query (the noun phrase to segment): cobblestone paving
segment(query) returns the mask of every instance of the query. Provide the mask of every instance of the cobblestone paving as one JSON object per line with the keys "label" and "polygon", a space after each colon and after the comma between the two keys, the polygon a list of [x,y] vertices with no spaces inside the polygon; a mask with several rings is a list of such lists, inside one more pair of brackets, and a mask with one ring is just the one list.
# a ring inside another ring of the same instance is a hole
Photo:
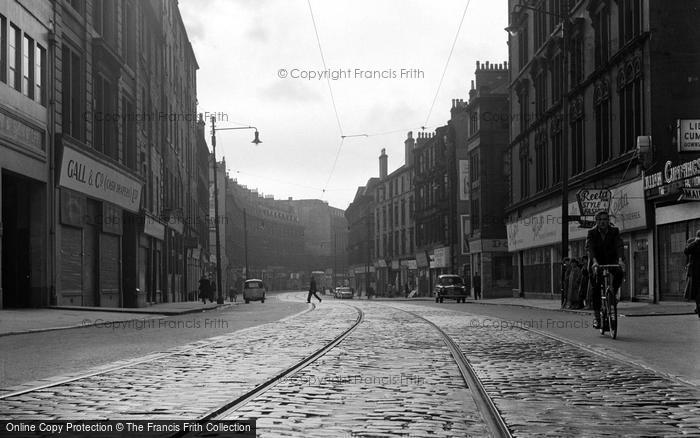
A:
{"label": "cobblestone paving", "polygon": [[573,346],[533,332],[497,324],[495,319],[462,313],[398,304],[394,307],[413,311],[435,323],[456,341],[475,369],[480,379],[515,436],[700,436],[700,390],[678,383],[646,370],[584,351]]}
{"label": "cobblestone paving", "polygon": [[290,377],[233,413],[224,413],[223,418],[232,419],[257,418],[258,437],[407,437],[440,436],[445,437],[488,436],[489,432],[453,359],[439,334],[430,325],[408,314],[387,307],[361,303],[361,307],[365,310],[365,320],[356,330],[334,349],[295,375]]}
{"label": "cobblestone paving", "polygon": [[[154,419],[163,418],[197,418],[246,392],[320,348],[350,326],[357,319],[357,310],[346,306],[323,306],[311,312],[289,319],[185,345],[173,350],[176,354],[56,386],[0,400],[0,418],[13,419],[27,419],[40,417],[44,419],[83,418],[101,419],[110,418]],[[46,381],[55,381],[61,378],[53,378]]]}

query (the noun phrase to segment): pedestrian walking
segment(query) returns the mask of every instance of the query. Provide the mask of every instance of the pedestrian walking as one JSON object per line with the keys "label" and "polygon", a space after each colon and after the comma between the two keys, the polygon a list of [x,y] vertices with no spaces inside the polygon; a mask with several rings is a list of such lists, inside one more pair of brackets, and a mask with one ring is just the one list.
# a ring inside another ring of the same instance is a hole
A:
{"label": "pedestrian walking", "polygon": [[576,309],[582,309],[589,304],[587,294],[589,286],[589,274],[588,257],[584,255],[581,260],[581,276],[580,285],[578,293],[578,304]]}
{"label": "pedestrian walking", "polygon": [[571,271],[570,269],[569,280],[568,293],[569,293],[567,301],[568,303],[568,308],[573,309],[579,308],[579,294],[581,286],[581,279],[582,275],[579,261],[575,258],[570,260]]}
{"label": "pedestrian walking", "polygon": [[568,288],[570,269],[570,259],[567,257],[563,258],[561,268],[562,268],[561,277],[560,289],[561,295],[561,308],[565,308],[567,303],[568,293]]}
{"label": "pedestrian walking", "polygon": [[209,280],[203,273],[199,281],[199,298],[203,300],[203,304],[206,304],[206,299],[208,296],[210,285]]}
{"label": "pedestrian walking", "polygon": [[408,298],[410,291],[408,283],[406,283],[405,282],[404,287],[405,298]]}
{"label": "pedestrian walking", "polygon": [[475,272],[475,274],[473,277],[473,283],[475,300],[477,300],[481,299],[481,278],[478,272]]}
{"label": "pedestrian walking", "polygon": [[684,297],[689,300],[695,300],[696,304],[695,312],[700,318],[700,229],[697,233],[695,238],[688,240],[687,245],[684,251],[688,259],[687,268],[686,287]]}
{"label": "pedestrian walking", "polygon": [[319,300],[319,304],[323,300],[316,294],[317,290],[317,287],[316,282],[314,276],[311,276],[310,280],[310,284],[307,299],[307,303],[310,303],[311,297],[314,296]]}
{"label": "pedestrian walking", "polygon": [[217,292],[217,286],[216,282],[212,277],[210,280],[210,285],[207,298],[209,299],[210,303],[213,303],[214,297]]}

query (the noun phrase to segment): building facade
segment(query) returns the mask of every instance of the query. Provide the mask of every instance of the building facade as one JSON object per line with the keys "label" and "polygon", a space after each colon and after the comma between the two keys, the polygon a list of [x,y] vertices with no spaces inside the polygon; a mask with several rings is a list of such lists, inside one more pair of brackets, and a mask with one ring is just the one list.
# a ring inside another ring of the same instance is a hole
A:
{"label": "building facade", "polygon": [[[0,90],[3,94],[0,115],[8,132],[1,133],[3,214],[3,305],[10,307],[57,305],[136,307],[155,302],[186,300],[189,274],[200,263],[184,250],[199,237],[197,229],[199,196],[195,185],[201,171],[196,165],[196,61],[175,1],[163,0],[131,1],[63,1],[29,3],[9,2],[0,7],[2,68]],[[29,187],[29,196],[18,197],[19,186]],[[14,260],[6,256],[9,250],[21,254]]]}
{"label": "building facade", "polygon": [[481,295],[486,298],[512,295],[512,274],[511,257],[508,253],[504,212],[508,187],[503,168],[503,157],[508,145],[508,64],[476,63],[475,80],[471,82],[468,101],[453,100],[450,124],[456,142],[457,168],[455,173],[458,183],[452,186],[459,191],[453,195],[459,210],[452,218],[459,218],[460,222],[451,226],[459,232],[461,242],[453,247],[453,253],[468,257],[461,263],[457,262],[456,266],[463,265],[462,275],[473,283],[479,273]]}
{"label": "building facade", "polygon": [[370,178],[365,186],[359,187],[353,200],[345,211],[345,216],[348,223],[348,275],[350,286],[360,293],[365,294],[370,287],[376,290],[375,265],[375,233],[374,224],[375,198],[376,188],[379,183],[379,178]]}
{"label": "building facade", "polygon": [[[612,223],[621,229],[627,266],[627,278],[622,287],[622,299],[647,300],[679,298],[680,273],[669,271],[667,260],[680,259],[680,240],[691,233],[700,210],[686,200],[680,205],[668,198],[645,198],[643,174],[661,169],[667,161],[680,163],[697,157],[697,150],[679,151],[676,127],[680,120],[697,118],[698,96],[698,45],[692,36],[699,11],[696,3],[688,1],[665,3],[651,0],[547,1],[530,2],[525,8],[518,1],[510,0],[509,7],[511,28],[517,29],[517,35],[510,37],[510,94],[511,130],[509,147],[504,166],[509,169],[510,189],[507,210],[508,247],[513,257],[514,276],[519,294],[549,296],[559,295],[562,228],[567,225],[569,239],[568,256],[583,257],[587,223],[573,220],[588,212],[579,208],[579,200],[592,201],[599,193],[607,193]],[[637,136],[650,136],[654,147],[649,151],[637,149]],[[671,248],[660,226],[668,224],[677,241]],[[567,176],[568,192],[562,198],[562,179]],[[677,41],[692,41],[687,48],[678,49]],[[655,207],[662,211],[661,225],[657,221]],[[569,159],[561,166],[564,147]],[[567,215],[562,215],[562,204],[568,204]]]}
{"label": "building facade", "polygon": [[50,84],[54,54],[50,39],[53,10],[51,3],[37,2],[30,11],[25,4],[18,2],[3,2],[0,6],[0,213],[0,308],[38,307],[50,304],[53,284],[51,278],[55,267],[52,255],[54,249],[51,237],[53,210],[49,207],[53,201],[52,162],[54,156],[53,127],[54,114],[49,103],[54,97]]}

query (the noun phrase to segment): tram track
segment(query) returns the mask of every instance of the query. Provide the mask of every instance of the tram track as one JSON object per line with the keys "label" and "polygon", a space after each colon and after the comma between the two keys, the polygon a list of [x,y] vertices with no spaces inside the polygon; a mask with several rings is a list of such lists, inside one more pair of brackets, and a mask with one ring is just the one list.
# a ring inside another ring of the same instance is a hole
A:
{"label": "tram track", "polygon": [[[184,354],[205,348],[214,347],[227,342],[226,335],[217,337],[214,341],[197,341],[195,345],[183,349],[175,348],[171,351],[159,353],[153,353],[141,358],[128,360],[123,363],[116,366],[112,366],[100,367],[99,369],[62,378],[39,385],[36,385],[0,394],[0,401],[6,400],[16,397],[51,388],[57,387],[82,380],[106,374],[151,362],[155,362],[166,358]],[[281,319],[276,322],[283,322],[291,320],[301,316],[316,309],[315,304],[311,304],[308,308],[297,313]],[[251,331],[257,330],[259,327],[250,327],[230,333],[238,335]]]}
{"label": "tram track", "polygon": [[[313,353],[264,382],[260,384],[255,388],[241,395],[217,408],[212,410],[197,420],[198,422],[203,423],[212,420],[226,417],[231,415],[243,406],[275,387],[282,380],[293,376],[298,372],[317,360],[334,348],[350,335],[362,322],[364,318],[364,311],[358,307],[350,305],[358,312],[357,319],[353,324],[331,341]],[[190,432],[180,432],[170,436],[174,438],[192,435]]]}
{"label": "tram track", "polygon": [[502,438],[510,438],[512,435],[505,421],[498,410],[481,382],[472,366],[455,341],[442,329],[436,324],[428,319],[410,311],[391,306],[386,306],[409,314],[431,325],[441,336],[456,363],[467,386],[471,391],[472,396],[478,408],[494,437]]}

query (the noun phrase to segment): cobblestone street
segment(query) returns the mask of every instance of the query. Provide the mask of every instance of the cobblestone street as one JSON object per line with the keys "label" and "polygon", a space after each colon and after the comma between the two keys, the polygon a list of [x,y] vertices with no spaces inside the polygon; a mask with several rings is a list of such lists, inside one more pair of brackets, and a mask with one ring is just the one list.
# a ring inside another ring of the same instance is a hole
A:
{"label": "cobblestone street", "polygon": [[[485,436],[493,433],[485,419],[478,393],[468,386],[439,331],[417,315],[434,323],[457,343],[514,436],[700,436],[700,394],[696,387],[671,380],[650,370],[592,353],[566,342],[495,319],[461,311],[397,302],[341,301],[326,298],[315,309],[275,322],[183,345],[173,349],[87,371],[45,379],[1,390],[0,417],[8,419],[160,419],[202,419],[217,410],[217,419],[257,419],[258,437],[457,436]],[[260,395],[231,412],[221,408],[283,372],[336,339],[357,321],[362,309],[363,321],[333,348],[297,372],[283,377]],[[302,301],[304,293],[280,295],[281,301]],[[9,393],[40,386],[46,386],[14,396]]]}

